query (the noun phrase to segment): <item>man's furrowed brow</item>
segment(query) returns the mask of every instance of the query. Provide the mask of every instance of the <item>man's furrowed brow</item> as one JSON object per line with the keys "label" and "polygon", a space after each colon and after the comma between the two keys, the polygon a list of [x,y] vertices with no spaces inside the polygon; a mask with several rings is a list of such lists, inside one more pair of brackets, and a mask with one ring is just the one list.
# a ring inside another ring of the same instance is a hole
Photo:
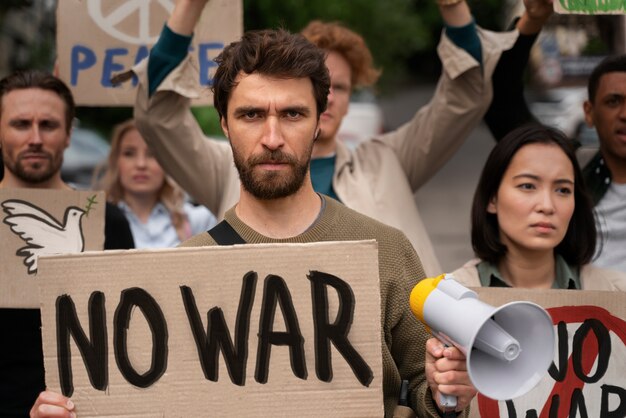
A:
{"label": "man's furrowed brow", "polygon": [[281,109],[281,112],[285,113],[290,112],[294,112],[302,114],[307,116],[311,114],[312,112],[311,108],[308,106],[303,106],[295,105],[293,106],[286,106],[285,108]]}
{"label": "man's furrowed brow", "polygon": [[250,113],[257,113],[266,111],[263,108],[255,106],[243,106],[235,108],[233,113],[235,117],[236,117]]}

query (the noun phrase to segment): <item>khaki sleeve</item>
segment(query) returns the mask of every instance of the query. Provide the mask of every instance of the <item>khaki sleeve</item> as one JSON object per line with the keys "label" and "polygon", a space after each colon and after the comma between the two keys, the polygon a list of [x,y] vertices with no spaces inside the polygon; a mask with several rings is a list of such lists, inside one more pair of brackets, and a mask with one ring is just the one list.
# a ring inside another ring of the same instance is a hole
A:
{"label": "khaki sleeve", "polygon": [[134,115],[138,129],[155,154],[159,162],[168,174],[199,203],[208,207],[219,219],[238,197],[238,179],[232,160],[232,153],[227,141],[207,139],[190,110],[191,98],[197,98],[200,87],[195,69],[188,56],[182,63],[168,75],[150,98],[148,96],[147,65],[138,65],[133,70],[139,79],[137,97],[134,109]]}
{"label": "khaki sleeve", "polygon": [[378,139],[394,150],[407,176],[414,193],[426,182],[448,161],[461,146],[467,137],[481,121],[489,106],[492,96],[491,77],[502,51],[510,48],[517,37],[517,32],[501,33],[497,34],[477,28],[483,53],[483,64],[479,63],[464,50],[458,47],[443,34],[437,51],[444,66],[434,94],[429,103],[419,109],[413,118],[398,129],[382,136]]}

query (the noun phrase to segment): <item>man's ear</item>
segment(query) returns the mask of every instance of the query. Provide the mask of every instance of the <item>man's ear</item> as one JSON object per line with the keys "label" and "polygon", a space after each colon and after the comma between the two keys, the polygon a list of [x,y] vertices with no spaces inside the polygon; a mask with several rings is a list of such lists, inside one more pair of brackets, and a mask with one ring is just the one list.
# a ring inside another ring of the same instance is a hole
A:
{"label": "man's ear", "polygon": [[493,196],[489,201],[488,205],[487,206],[487,212],[492,214],[496,214],[497,213],[496,202],[496,196]]}
{"label": "man's ear", "polygon": [[63,148],[67,149],[70,146],[72,133],[73,133],[73,127],[70,128],[65,141],[65,147]]}
{"label": "man's ear", "polygon": [[587,126],[591,128],[594,127],[593,112],[593,104],[588,100],[586,100],[583,105],[583,109],[585,114],[585,119]]}
{"label": "man's ear", "polygon": [[320,120],[320,116],[318,116],[318,119],[316,124],[314,138],[313,137],[314,143],[318,139],[321,133]]}
{"label": "man's ear", "polygon": [[225,117],[221,117],[220,120],[220,124],[224,134],[225,135],[228,140],[229,138],[229,134],[228,129],[227,122]]}

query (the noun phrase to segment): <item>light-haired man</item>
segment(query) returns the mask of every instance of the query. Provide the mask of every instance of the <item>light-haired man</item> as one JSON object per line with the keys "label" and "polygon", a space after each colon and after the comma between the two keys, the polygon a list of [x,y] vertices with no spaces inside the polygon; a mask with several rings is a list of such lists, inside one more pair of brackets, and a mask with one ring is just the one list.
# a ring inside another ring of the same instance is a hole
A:
{"label": "light-haired man", "polygon": [[[25,188],[67,190],[72,188],[60,178],[64,150],[69,146],[75,107],[71,91],[62,81],[48,73],[40,71],[24,71],[11,74],[0,81],[0,146],[4,167],[0,182],[0,188]],[[0,327],[3,337],[0,352],[0,417],[23,417],[27,415],[39,392],[44,389],[44,375],[40,313],[40,309],[0,309]],[[116,207],[107,205],[105,219],[105,249],[132,248],[134,244],[128,224],[124,216]]]}

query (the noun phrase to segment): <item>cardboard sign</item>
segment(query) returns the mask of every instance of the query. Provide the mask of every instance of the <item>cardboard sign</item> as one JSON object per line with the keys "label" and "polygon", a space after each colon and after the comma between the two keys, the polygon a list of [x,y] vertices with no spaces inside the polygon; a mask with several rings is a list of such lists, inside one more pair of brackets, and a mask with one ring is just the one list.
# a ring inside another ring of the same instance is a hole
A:
{"label": "cardboard sign", "polygon": [[376,242],[260,245],[117,251],[42,258],[39,283],[47,387],[72,396],[79,416],[169,417],[224,416],[249,417],[269,416],[302,417],[338,416],[347,417],[383,417],[380,300]]}
{"label": "cardboard sign", "polygon": [[0,189],[0,256],[0,308],[39,308],[37,283],[38,255],[65,253],[74,253],[89,250],[102,250],[104,241],[105,192],[60,190],[24,189]]}
{"label": "cardboard sign", "polygon": [[[57,44],[59,76],[71,87],[76,104],[87,106],[132,106],[135,100],[137,80],[114,87],[110,81],[114,75],[126,71],[148,56],[150,47],[155,43],[174,6],[175,0],[64,0],[57,3]],[[227,44],[239,38],[243,31],[243,10],[241,0],[211,0],[205,8],[196,29],[190,51],[198,67],[201,85],[210,85],[216,65],[213,60]],[[210,104],[212,96],[207,88],[205,96],[199,103]]]}
{"label": "cardboard sign", "polygon": [[557,13],[564,14],[624,14],[626,11],[626,4],[621,0],[554,0],[554,8]]}
{"label": "cardboard sign", "polygon": [[498,306],[514,300],[525,300],[537,303],[547,309],[553,319],[556,334],[555,357],[549,372],[539,384],[525,396],[504,402],[494,401],[479,394],[472,404],[470,417],[497,418],[536,417],[625,417],[626,411],[626,292],[548,290],[537,291],[518,289],[481,288],[476,290],[481,300],[494,306]]}

